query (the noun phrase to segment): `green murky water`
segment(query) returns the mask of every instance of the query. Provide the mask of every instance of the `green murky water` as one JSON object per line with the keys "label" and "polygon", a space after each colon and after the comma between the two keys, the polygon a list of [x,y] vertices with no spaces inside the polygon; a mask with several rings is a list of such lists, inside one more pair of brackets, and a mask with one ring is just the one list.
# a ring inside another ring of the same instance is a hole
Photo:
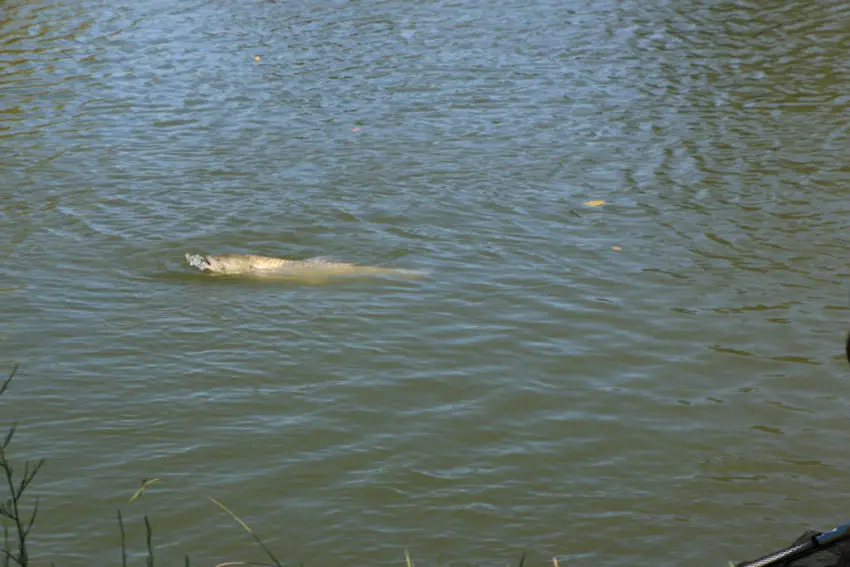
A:
{"label": "green murky water", "polygon": [[[162,564],[177,564],[186,552],[199,564],[263,559],[241,528],[206,497],[219,499],[252,525],[287,562],[348,565],[403,564],[405,547],[420,565],[438,561],[515,562],[524,549],[538,565],[557,555],[564,565],[723,565],[783,546],[807,527],[827,529],[846,518],[847,364],[840,353],[848,324],[847,263],[850,80],[848,6],[839,2],[444,1],[168,2],[5,0],[0,12],[0,362],[22,368],[3,400],[2,424],[21,421],[13,456],[48,459],[32,491],[42,502],[31,545],[40,565],[119,564],[116,507],[123,509],[133,550],[142,550],[142,513],[150,513]],[[430,271],[426,280],[243,281],[194,275],[182,259],[185,252],[247,252],[296,258],[328,256],[337,260]],[[143,477],[161,478],[137,502],[127,502]]]}

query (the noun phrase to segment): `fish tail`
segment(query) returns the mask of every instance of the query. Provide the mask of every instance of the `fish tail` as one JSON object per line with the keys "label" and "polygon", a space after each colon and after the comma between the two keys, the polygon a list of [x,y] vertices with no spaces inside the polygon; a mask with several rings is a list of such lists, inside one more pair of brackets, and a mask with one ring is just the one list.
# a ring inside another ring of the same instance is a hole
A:
{"label": "fish tail", "polygon": [[367,267],[368,273],[391,275],[412,278],[424,278],[427,274],[425,271],[401,268],[368,267]]}

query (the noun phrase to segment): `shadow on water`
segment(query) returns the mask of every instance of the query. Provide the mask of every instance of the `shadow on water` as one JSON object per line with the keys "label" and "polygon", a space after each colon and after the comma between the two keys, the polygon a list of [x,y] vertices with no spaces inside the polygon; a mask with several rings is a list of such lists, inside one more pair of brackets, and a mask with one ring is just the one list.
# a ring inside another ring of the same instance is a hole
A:
{"label": "shadow on water", "polygon": [[248,285],[261,287],[299,285],[320,286],[354,284],[362,284],[368,281],[377,284],[386,284],[416,281],[408,278],[385,274],[325,275],[303,274],[259,275],[223,275],[170,270],[153,273],[149,276],[153,279],[166,281],[210,285]]}

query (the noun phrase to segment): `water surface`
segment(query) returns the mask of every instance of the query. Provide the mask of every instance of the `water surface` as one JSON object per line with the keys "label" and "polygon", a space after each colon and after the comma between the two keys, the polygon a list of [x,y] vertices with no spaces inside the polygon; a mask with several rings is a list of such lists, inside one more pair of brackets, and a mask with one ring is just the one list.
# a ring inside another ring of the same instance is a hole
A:
{"label": "water surface", "polygon": [[[527,550],[534,565],[558,556],[565,565],[724,565],[784,546],[806,528],[827,529],[846,519],[847,362],[840,356],[848,318],[846,249],[848,165],[849,9],[843,2],[484,1],[165,2],[5,0],[0,15],[0,363],[22,369],[3,399],[2,422],[21,421],[12,456],[48,459],[32,490],[42,501],[31,549],[38,562],[65,566],[118,563],[117,507],[123,510],[133,551],[143,551],[143,512],[150,514],[160,564],[264,560],[245,532],[207,497],[217,498],[248,522],[287,563],[402,564],[405,548],[419,564],[461,561],[505,565]],[[184,264],[184,253],[244,252],[429,270],[422,282],[375,278],[314,282],[263,282],[201,277]],[[137,502],[127,502],[145,476],[160,478]]]}

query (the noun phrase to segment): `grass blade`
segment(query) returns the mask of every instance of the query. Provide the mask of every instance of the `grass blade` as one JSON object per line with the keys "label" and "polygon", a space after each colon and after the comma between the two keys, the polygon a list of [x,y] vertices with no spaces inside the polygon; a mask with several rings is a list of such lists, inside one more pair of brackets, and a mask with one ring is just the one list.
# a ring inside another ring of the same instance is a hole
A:
{"label": "grass blade", "polygon": [[18,369],[18,364],[14,364],[14,365],[7,379],[3,383],[0,387],[0,395],[5,391],[15,375]]}
{"label": "grass blade", "polygon": [[211,501],[226,512],[234,519],[248,532],[274,563],[275,567],[284,567],[257,535],[251,530],[249,526],[227,507],[212,497],[208,497]]}
{"label": "grass blade", "polygon": [[147,563],[147,567],[153,567],[154,563],[154,559],[152,541],[152,531],[148,516],[145,514],[144,518],[146,529],[146,543],[148,552]]}
{"label": "grass blade", "polygon": [[119,526],[121,537],[121,545],[122,563],[122,567],[127,567],[127,560],[126,539],[126,535],[123,523],[123,521],[120,508],[117,513]]}
{"label": "grass blade", "polygon": [[146,478],[142,480],[140,487],[129,500],[131,503],[140,497],[143,493],[146,488],[159,481],[159,479],[157,478],[150,479]]}

